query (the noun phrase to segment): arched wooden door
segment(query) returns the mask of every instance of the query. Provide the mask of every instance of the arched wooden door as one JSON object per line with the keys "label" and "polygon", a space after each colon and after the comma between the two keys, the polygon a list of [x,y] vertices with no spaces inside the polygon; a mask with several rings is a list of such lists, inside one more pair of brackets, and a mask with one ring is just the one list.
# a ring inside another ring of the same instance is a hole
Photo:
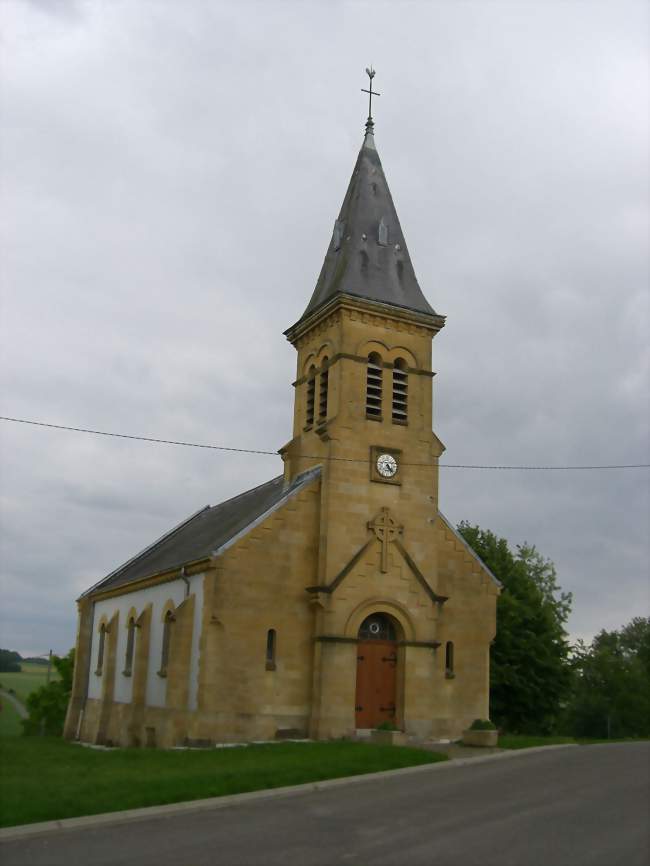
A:
{"label": "arched wooden door", "polygon": [[396,694],[397,644],[394,626],[389,618],[382,614],[373,614],[365,619],[359,630],[359,641],[357,645],[356,714],[356,728],[374,728],[384,722],[396,723]]}

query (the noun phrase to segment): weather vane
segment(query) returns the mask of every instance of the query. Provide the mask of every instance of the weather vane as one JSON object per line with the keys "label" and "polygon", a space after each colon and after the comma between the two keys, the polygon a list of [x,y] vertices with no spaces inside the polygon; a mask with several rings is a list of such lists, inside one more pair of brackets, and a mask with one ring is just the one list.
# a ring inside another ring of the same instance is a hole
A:
{"label": "weather vane", "polygon": [[369,78],[369,89],[362,88],[361,91],[369,94],[369,108],[368,119],[366,123],[366,132],[373,132],[374,124],[372,117],[372,97],[382,95],[373,90],[373,79],[376,73],[371,64],[371,66],[365,70]]}

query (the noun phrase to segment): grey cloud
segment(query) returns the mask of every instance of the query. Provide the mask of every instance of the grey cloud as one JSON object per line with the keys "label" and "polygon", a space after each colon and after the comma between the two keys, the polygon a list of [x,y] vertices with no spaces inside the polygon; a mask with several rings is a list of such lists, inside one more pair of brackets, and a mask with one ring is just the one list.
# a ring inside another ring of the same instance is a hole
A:
{"label": "grey cloud", "polygon": [[[361,139],[365,111],[363,69],[371,59],[378,70],[377,141],[420,282],[432,305],[450,318],[434,344],[436,428],[453,463],[559,463],[647,462],[648,183],[647,8],[644,3],[478,3],[142,3],[8,3],[3,10],[2,175],[3,413],[107,430],[273,450],[290,439],[295,355],[281,333],[301,315],[314,286]],[[74,642],[74,598],[86,587],[190,513],[280,473],[280,458],[233,455],[5,426],[2,435],[2,567],[11,603],[3,611],[2,644],[26,651],[65,650]],[[466,517],[517,542],[528,540],[556,562],[562,587],[575,593],[571,632],[585,636],[627,620],[648,606],[648,473],[492,473],[442,470],[442,508],[454,522]]]}

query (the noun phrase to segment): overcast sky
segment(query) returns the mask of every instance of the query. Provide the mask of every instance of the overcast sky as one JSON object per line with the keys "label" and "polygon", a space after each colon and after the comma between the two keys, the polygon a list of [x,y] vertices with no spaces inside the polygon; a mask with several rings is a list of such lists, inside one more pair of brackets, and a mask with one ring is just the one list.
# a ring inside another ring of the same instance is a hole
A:
{"label": "overcast sky", "polygon": [[[1,153],[2,415],[118,432],[273,450],[290,439],[295,353],[281,332],[300,317],[314,287],[361,141],[366,109],[364,66],[377,68],[376,140],[421,286],[448,324],[434,341],[435,430],[447,446],[446,463],[533,464],[648,463],[648,8],[645,2],[500,2],[219,2],[3,0],[1,12]],[[279,474],[281,459],[116,440],[0,422],[2,454],[2,645],[24,653],[63,652],[74,644],[78,594],[186,516]],[[517,543],[529,541],[555,562],[561,587],[575,594],[570,634],[587,638],[648,612],[649,470],[536,472],[441,469],[441,508],[454,523],[464,518]]]}

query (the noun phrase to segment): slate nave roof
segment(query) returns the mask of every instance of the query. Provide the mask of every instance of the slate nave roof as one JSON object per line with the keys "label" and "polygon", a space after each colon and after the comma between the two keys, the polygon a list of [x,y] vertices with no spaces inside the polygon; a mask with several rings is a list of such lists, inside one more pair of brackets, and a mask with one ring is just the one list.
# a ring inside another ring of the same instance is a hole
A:
{"label": "slate nave roof", "polygon": [[281,475],[265,483],[214,506],[206,506],[195,513],[83,593],[82,597],[116,588],[176,568],[181,568],[184,564],[206,558],[218,552],[240,535],[245,533],[320,475],[320,465],[302,473],[285,489]]}

